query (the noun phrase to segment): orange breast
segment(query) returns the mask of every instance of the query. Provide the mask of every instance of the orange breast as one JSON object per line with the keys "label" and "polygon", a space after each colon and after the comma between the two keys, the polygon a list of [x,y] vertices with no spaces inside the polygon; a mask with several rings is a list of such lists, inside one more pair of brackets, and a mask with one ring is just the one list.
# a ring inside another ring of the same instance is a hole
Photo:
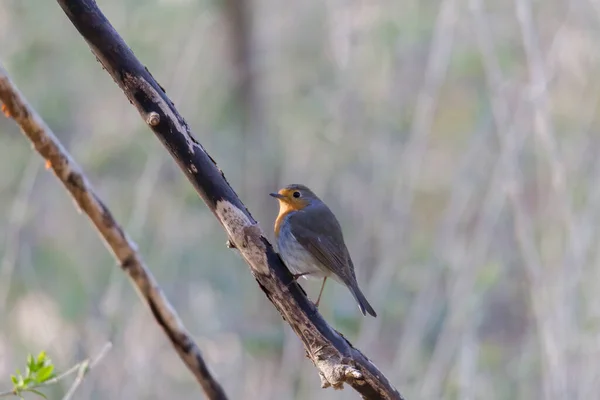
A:
{"label": "orange breast", "polygon": [[297,198],[291,197],[283,201],[281,199],[279,202],[279,214],[275,222],[274,230],[276,237],[278,237],[282,225],[287,215],[292,212],[302,210],[309,205],[308,201],[302,198]]}
{"label": "orange breast", "polygon": [[282,203],[280,207],[279,215],[277,216],[274,227],[274,231],[277,238],[278,238],[281,227],[286,216],[290,213],[297,210],[285,203]]}

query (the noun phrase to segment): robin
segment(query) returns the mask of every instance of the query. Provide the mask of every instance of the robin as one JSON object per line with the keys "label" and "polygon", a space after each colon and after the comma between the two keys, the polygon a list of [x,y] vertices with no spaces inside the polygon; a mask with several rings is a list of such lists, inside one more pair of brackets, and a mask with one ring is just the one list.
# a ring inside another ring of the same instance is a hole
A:
{"label": "robin", "polygon": [[369,314],[376,318],[377,315],[359,288],[355,274],[353,263],[344,241],[340,224],[330,209],[306,186],[298,184],[291,184],[276,192],[269,195],[278,199],[280,208],[278,217],[275,222],[274,230],[280,255],[282,259],[294,275],[294,279],[301,277],[324,278],[315,306],[318,307],[327,278],[331,277],[348,288],[356,300],[363,315]]}

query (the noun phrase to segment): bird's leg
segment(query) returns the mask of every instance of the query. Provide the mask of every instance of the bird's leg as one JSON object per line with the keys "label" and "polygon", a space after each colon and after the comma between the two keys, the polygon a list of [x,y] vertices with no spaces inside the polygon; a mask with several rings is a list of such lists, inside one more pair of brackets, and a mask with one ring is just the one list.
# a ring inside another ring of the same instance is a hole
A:
{"label": "bird's leg", "polygon": [[303,272],[305,273],[296,274],[292,274],[293,276],[293,281],[295,281],[299,278],[301,277],[309,274],[309,272]]}
{"label": "bird's leg", "polygon": [[324,288],[327,278],[328,277],[324,277],[322,286],[321,287],[319,295],[317,301],[314,303],[316,308],[318,309],[319,304]]}
{"label": "bird's leg", "polygon": [[297,279],[301,277],[309,274],[309,272],[305,272],[305,273],[296,274],[292,274],[293,279],[292,280],[288,285],[288,286],[292,284],[292,283],[297,281]]}

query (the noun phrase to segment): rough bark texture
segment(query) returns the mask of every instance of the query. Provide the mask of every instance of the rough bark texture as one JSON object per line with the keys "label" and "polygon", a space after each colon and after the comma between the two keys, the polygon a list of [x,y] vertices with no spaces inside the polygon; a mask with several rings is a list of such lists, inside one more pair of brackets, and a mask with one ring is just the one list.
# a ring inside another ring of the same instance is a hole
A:
{"label": "rough bark texture", "polygon": [[307,354],[319,371],[322,387],[342,388],[344,383],[349,384],[366,399],[403,399],[400,394],[374,364],[342,336],[329,326],[298,285],[292,281],[292,276],[266,238],[258,225],[226,180],[222,172],[204,149],[192,136],[189,128],[164,91],[147,70],[137,59],[92,0],[57,0],[71,21],[86,41],[105,69],[109,73],[176,161],[186,176],[226,230],[232,242],[249,265],[254,276],[264,292],[304,344]]}
{"label": "rough bark texture", "polygon": [[52,170],[72,196],[76,204],[89,218],[124,271],[128,274],[139,293],[150,309],[155,319],[167,336],[181,358],[205,391],[207,398],[214,400],[226,400],[227,396],[220,385],[211,374],[202,357],[199,347],[193,340],[137,251],[137,247],[122,229],[103,202],[95,192],[82,171],[41,118],[28,104],[26,100],[11,81],[4,69],[0,66],[0,100],[3,112],[17,123],[39,153],[46,161],[46,166]]}

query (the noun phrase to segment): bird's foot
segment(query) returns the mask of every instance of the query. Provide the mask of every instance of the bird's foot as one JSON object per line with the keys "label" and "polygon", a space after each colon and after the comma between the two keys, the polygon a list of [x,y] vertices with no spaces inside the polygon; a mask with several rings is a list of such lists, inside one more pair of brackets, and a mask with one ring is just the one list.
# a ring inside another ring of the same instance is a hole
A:
{"label": "bird's foot", "polygon": [[301,277],[309,274],[309,272],[304,272],[306,273],[294,274],[293,275],[293,280],[295,281],[299,278]]}
{"label": "bird's foot", "polygon": [[307,271],[306,273],[294,274],[292,274],[293,279],[292,280],[288,285],[288,286],[295,282],[297,282],[297,279],[301,277],[309,274]]}

